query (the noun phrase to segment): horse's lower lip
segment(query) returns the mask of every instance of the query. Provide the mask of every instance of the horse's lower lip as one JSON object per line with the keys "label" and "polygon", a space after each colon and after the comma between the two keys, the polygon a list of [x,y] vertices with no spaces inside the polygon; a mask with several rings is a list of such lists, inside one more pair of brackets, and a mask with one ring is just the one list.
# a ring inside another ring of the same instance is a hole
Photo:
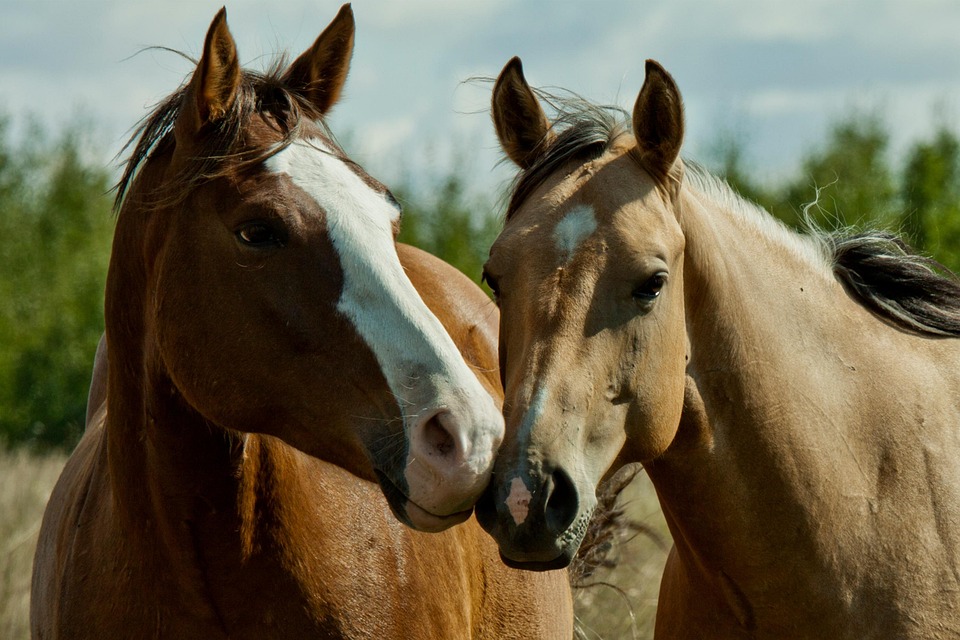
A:
{"label": "horse's lower lip", "polygon": [[439,532],[456,525],[468,519],[473,512],[473,508],[445,515],[437,515],[425,509],[411,500],[392,482],[387,474],[376,468],[375,473],[390,506],[394,513],[400,521],[417,530],[432,533]]}
{"label": "horse's lower lip", "polygon": [[416,529],[427,532],[439,532],[465,521],[471,516],[473,509],[470,509],[442,516],[431,513],[408,499],[406,505],[406,512],[408,518]]}

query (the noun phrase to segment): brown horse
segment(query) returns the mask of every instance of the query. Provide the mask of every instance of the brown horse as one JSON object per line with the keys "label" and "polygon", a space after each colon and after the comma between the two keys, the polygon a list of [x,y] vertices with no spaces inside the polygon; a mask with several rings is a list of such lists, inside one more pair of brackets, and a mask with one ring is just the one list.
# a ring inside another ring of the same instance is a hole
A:
{"label": "brown horse", "polygon": [[223,10],[214,18],[193,78],[145,122],[118,192],[119,213],[106,291],[106,335],[91,388],[91,422],[50,499],[37,549],[32,596],[32,629],[36,638],[570,638],[573,610],[564,571],[542,576],[503,567],[495,544],[470,516],[474,501],[487,484],[494,453],[504,433],[497,389],[495,308],[477,287],[450,266],[415,249],[394,244],[400,211],[389,191],[344,155],[322,123],[345,81],[354,38],[353,13],[345,6],[312,47],[287,68],[261,75],[241,70]]}
{"label": "brown horse", "polygon": [[683,135],[681,96],[672,78],[652,60],[632,114],[566,99],[551,124],[516,58],[505,67],[494,88],[493,117],[504,152],[521,168],[503,229],[491,250],[485,273],[499,296],[507,437],[496,461],[493,484],[477,506],[477,518],[498,540],[503,556],[516,565],[537,568],[564,566],[576,549],[593,506],[598,479],[627,460],[645,463],[676,543],[663,576],[656,631],[659,638],[946,638],[960,635],[960,341],[960,285],[889,235],[873,233],[845,237],[818,231],[802,237],[734,194],[729,187],[678,157]]}

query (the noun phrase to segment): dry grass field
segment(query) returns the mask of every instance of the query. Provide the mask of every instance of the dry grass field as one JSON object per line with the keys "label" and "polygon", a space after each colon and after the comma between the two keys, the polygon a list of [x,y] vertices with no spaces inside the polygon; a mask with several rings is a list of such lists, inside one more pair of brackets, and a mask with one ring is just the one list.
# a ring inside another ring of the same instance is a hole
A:
{"label": "dry grass field", "polygon": [[660,579],[672,541],[649,478],[642,472],[625,488],[618,502],[624,506],[626,516],[641,529],[617,541],[614,545],[612,557],[616,562],[615,568],[599,570],[586,581],[589,587],[576,590],[574,594],[579,640],[642,640],[652,638]]}
{"label": "dry grass field", "polygon": [[[32,559],[44,506],[66,459],[62,454],[37,455],[22,451],[6,451],[0,448],[0,640],[17,640],[29,638],[29,597]],[[632,640],[652,637],[652,627],[661,570],[666,557],[666,548],[651,536],[641,533],[617,543],[614,550],[619,563],[614,570],[599,570],[588,582],[595,585],[575,592],[580,640]],[[646,476],[642,474],[625,489],[623,497],[629,517],[649,528],[664,540],[670,540],[653,491]]]}
{"label": "dry grass field", "polygon": [[29,599],[32,561],[44,507],[67,457],[62,454],[34,455],[24,450],[7,451],[0,447],[0,639],[15,640],[29,638]]}

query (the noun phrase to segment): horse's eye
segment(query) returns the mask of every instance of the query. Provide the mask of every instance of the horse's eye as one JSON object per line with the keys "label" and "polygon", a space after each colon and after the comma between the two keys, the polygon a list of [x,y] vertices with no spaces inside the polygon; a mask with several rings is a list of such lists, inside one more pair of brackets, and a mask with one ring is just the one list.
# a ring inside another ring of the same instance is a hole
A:
{"label": "horse's eye", "polygon": [[658,272],[636,287],[632,292],[632,297],[639,302],[651,302],[657,298],[660,294],[667,281],[667,274],[664,272]]}
{"label": "horse's eye", "polygon": [[244,224],[235,232],[238,239],[242,244],[256,248],[263,248],[281,246],[282,242],[274,227],[267,223],[262,221],[255,221]]}

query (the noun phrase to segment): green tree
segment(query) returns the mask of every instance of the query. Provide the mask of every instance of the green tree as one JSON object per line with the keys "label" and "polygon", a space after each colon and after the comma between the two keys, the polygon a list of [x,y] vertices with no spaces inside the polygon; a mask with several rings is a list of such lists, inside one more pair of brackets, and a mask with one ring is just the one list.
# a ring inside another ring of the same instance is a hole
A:
{"label": "green tree", "polygon": [[955,133],[942,125],[930,141],[922,141],[915,144],[908,153],[902,177],[901,192],[903,207],[902,227],[916,248],[931,253],[940,261],[955,271],[960,271],[960,141]]}
{"label": "green tree", "polygon": [[739,195],[769,210],[776,200],[776,195],[758,181],[752,178],[747,157],[747,151],[744,137],[730,130],[721,130],[708,149],[708,163],[714,173],[725,180]]}
{"label": "green tree", "polygon": [[839,226],[888,226],[894,221],[898,208],[896,184],[887,159],[889,138],[884,122],[877,114],[858,111],[839,120],[830,129],[825,145],[807,156],[802,162],[801,177],[786,184],[771,211],[783,220],[795,226],[801,226],[801,213],[807,204],[817,203],[808,210],[814,221],[828,228]]}
{"label": "green tree", "polygon": [[109,173],[85,159],[87,130],[76,124],[53,141],[35,124],[18,147],[11,141],[9,121],[3,118],[0,122],[0,233],[5,240],[0,244],[0,295],[8,302],[0,307],[0,436],[12,444],[27,443],[43,446],[72,446],[82,429],[93,353],[103,328],[103,289],[113,227],[109,195]]}
{"label": "green tree", "polygon": [[468,183],[460,164],[456,163],[451,171],[434,179],[426,188],[416,189],[409,180],[403,181],[392,190],[403,206],[403,218],[399,241],[414,245],[448,262],[478,283],[491,246],[501,228],[492,203],[481,196],[471,194],[468,190]]}

